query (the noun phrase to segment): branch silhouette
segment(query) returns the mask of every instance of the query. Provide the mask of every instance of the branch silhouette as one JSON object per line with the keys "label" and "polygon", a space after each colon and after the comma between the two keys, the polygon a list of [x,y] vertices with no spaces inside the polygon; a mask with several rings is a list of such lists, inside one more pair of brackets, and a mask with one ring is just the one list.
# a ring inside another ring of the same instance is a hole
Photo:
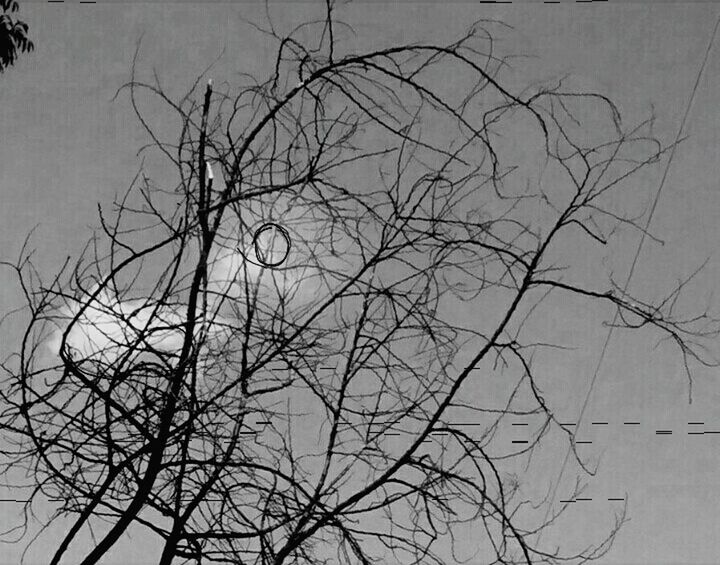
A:
{"label": "branch silhouette", "polygon": [[[626,296],[609,279],[588,281],[561,248],[568,242],[588,255],[611,245],[620,229],[642,230],[635,218],[615,205],[616,196],[636,192],[635,176],[670,150],[650,134],[651,120],[623,126],[616,106],[601,93],[565,92],[562,84],[533,84],[515,94],[493,38],[501,24],[481,20],[450,45],[410,44],[351,53],[334,5],[328,1],[324,18],[287,35],[257,27],[277,43],[276,59],[265,82],[245,75],[237,85],[206,83],[208,69],[182,98],[174,99],[155,82],[139,80],[136,55],[125,91],[151,141],[142,151],[166,159],[177,178],[154,181],[142,166],[110,216],[100,210],[101,231],[46,284],[32,263],[29,239],[16,262],[4,263],[16,271],[30,316],[19,351],[3,363],[1,429],[12,440],[1,467],[6,476],[27,468],[31,493],[21,531],[30,530],[32,500],[56,499],[54,517],[73,520],[48,562],[58,565],[97,523],[110,524],[79,562],[95,565],[129,532],[144,531],[160,543],[159,563],[438,563],[455,560],[459,528],[474,524],[472,546],[483,563],[581,563],[604,555],[625,518],[623,512],[600,542],[578,551],[546,548],[530,541],[539,530],[552,527],[569,504],[539,520],[540,502],[524,497],[506,465],[531,454],[553,428],[575,444],[537,384],[533,358],[536,351],[561,347],[527,330],[552,295],[567,294],[620,311],[623,328],[653,331],[679,348],[690,378],[693,364],[717,364],[708,347],[720,329],[711,314],[679,315],[676,302],[690,279],[673,286],[664,298]],[[181,120],[171,144],[140,109],[141,99],[174,112]],[[504,441],[501,430],[517,414],[537,417],[533,439],[519,448]],[[503,391],[478,402],[470,391],[500,377]],[[532,182],[524,158],[539,164],[543,174]],[[574,451],[585,472],[595,471]]]}

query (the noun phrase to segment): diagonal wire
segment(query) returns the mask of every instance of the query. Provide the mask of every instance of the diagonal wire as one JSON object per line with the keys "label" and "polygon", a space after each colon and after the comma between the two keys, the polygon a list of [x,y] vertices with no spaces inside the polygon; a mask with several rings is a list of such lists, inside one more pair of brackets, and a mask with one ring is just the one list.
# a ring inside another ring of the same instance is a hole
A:
{"label": "diagonal wire", "polygon": [[[654,214],[681,136],[683,131],[697,91],[720,24],[719,16],[715,25],[688,101],[686,109],[680,125],[660,182],[659,186],[654,198],[650,212],[647,219],[623,290],[623,294],[627,292],[632,277],[648,232],[648,229]],[[600,368],[603,362],[619,316],[619,308],[615,314],[607,335],[580,412],[576,424],[575,435],[579,428],[599,373]],[[547,522],[558,488],[569,460],[572,449],[572,443],[568,448],[557,479],[554,485],[552,493],[543,522]],[[538,531],[536,545],[540,541],[544,528]],[[689,400],[692,402],[692,395]]]}

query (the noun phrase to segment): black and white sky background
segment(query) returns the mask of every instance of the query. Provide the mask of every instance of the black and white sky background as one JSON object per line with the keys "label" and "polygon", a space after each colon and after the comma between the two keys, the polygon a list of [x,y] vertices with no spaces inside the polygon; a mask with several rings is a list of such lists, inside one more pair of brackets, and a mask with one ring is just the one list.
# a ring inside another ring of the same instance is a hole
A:
{"label": "black and white sky background", "polygon": [[[22,56],[0,79],[0,259],[15,258],[29,229],[37,223],[35,261],[48,273],[81,248],[97,218],[97,202],[107,203],[127,186],[138,167],[137,151],[146,139],[132,113],[126,96],[112,102],[116,90],[127,80],[136,42],[142,34],[141,62],[146,70],[156,67],[168,91],[180,93],[225,47],[225,54],[212,74],[216,81],[239,71],[266,77],[272,57],[268,44],[238,18],[263,19],[264,6],[254,2],[143,2],[99,1],[95,4],[21,2],[21,17],[29,24],[36,51]],[[689,422],[705,422],[704,430],[720,431],[720,372],[697,369],[692,405],[687,402],[687,384],[678,355],[672,350],[654,349],[656,334],[618,333],[612,341],[582,421],[585,434],[593,443],[583,448],[589,457],[600,457],[600,470],[585,494],[595,500],[576,506],[562,524],[562,538],[589,540],[612,525],[612,497],[628,497],[630,519],[601,565],[720,563],[720,434],[688,436]],[[654,2],[561,3],[519,2],[500,6],[437,0],[433,2],[353,2],[338,9],[338,16],[354,26],[361,46],[420,40],[449,41],[463,32],[467,23],[482,17],[499,19],[515,28],[503,33],[502,49],[534,56],[517,62],[528,82],[567,74],[569,86],[606,93],[629,121],[639,121],[653,108],[658,118],[654,134],[670,142],[677,132],[720,8],[716,3]],[[651,228],[666,244],[646,243],[630,287],[638,293],[659,294],[710,257],[702,278],[685,301],[690,309],[710,302],[719,308],[720,254],[720,39],[710,53],[684,132],[688,137],[674,157]],[[575,350],[555,361],[545,358],[538,370],[546,398],[571,422],[578,416],[607,331],[601,324],[609,312],[571,301],[559,303],[543,324],[562,331]],[[288,27],[322,13],[322,2],[270,2],[270,11],[277,25]],[[537,488],[545,488],[559,472],[566,444],[550,444],[545,455],[532,463]],[[149,541],[135,537],[118,545],[105,563],[145,563],[155,549]],[[629,231],[611,260],[611,267],[624,281],[639,235]],[[0,312],[7,312],[21,304],[21,296],[11,272],[0,269]],[[658,188],[665,163],[636,178],[648,196]],[[19,326],[3,325],[0,336],[3,355],[16,346]],[[19,546],[0,545],[0,563],[19,563]],[[6,501],[0,509],[0,530],[14,525],[15,509]],[[42,562],[42,547],[36,547],[28,562]],[[572,463],[565,474],[568,485],[578,470]],[[672,435],[656,435],[658,429],[674,430]],[[639,427],[622,425],[627,421],[640,421]],[[591,421],[607,421],[607,426],[592,426]]]}

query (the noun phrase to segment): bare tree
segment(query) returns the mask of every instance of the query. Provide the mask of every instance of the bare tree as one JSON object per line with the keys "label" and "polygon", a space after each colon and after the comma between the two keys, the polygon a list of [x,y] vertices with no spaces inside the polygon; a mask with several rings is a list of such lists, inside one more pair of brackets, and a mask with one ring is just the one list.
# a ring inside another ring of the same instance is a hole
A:
{"label": "bare tree", "polygon": [[[457,527],[473,525],[473,547],[482,563],[580,563],[605,554],[623,520],[597,544],[577,552],[544,548],[533,542],[534,535],[551,526],[566,504],[543,521],[531,510],[543,502],[523,499],[505,465],[539,448],[549,430],[562,429],[534,377],[532,355],[554,344],[525,330],[550,294],[573,295],[619,312],[623,328],[645,328],[676,345],[691,378],[691,363],[714,364],[705,346],[718,332],[717,321],[706,313],[684,317],[674,311],[684,281],[659,298],[629,297],[610,277],[585,280],[561,250],[567,242],[589,254],[608,248],[619,229],[643,230],[618,195],[649,197],[629,180],[669,150],[650,135],[651,119],[626,128],[612,102],[600,94],[566,91],[561,83],[506,87],[507,59],[496,54],[493,38],[507,29],[497,22],[478,21],[453,44],[401,44],[363,53],[346,52],[340,38],[348,33],[328,4],[324,20],[313,24],[318,42],[302,42],[303,26],[288,35],[258,27],[279,42],[269,79],[217,87],[201,75],[183,98],[173,101],[159,83],[133,78],[125,87],[156,152],[172,164],[178,182],[155,181],[142,168],[116,206],[112,221],[101,211],[101,228],[75,262],[44,284],[26,247],[14,263],[31,315],[19,351],[5,360],[3,390],[4,474],[30,470],[25,528],[32,522],[32,504],[46,496],[56,501],[55,516],[75,520],[48,562],[57,565],[75,539],[102,522],[110,525],[81,563],[94,565],[132,528],[145,529],[162,541],[161,563],[454,563]],[[166,142],[137,104],[143,94],[160,101],[181,118],[175,143]],[[518,448],[498,441],[500,427],[517,414],[536,415],[533,441]],[[502,384],[503,395],[474,397],[470,386],[494,379]],[[540,176],[531,181],[526,163],[537,163]]]}

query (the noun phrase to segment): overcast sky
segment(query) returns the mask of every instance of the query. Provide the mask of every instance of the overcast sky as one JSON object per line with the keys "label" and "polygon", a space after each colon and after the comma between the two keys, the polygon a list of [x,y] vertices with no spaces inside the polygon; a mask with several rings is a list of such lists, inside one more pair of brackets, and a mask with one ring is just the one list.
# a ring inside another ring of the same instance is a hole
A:
{"label": "overcast sky", "polygon": [[[0,259],[14,259],[28,230],[38,222],[36,262],[49,272],[88,239],[87,227],[96,223],[96,202],[107,203],[130,183],[139,165],[135,153],[146,140],[130,112],[127,97],[110,100],[127,77],[137,39],[143,34],[141,59],[146,69],[156,67],[170,92],[181,92],[225,47],[226,53],[215,74],[245,72],[266,77],[271,54],[266,45],[243,24],[238,16],[262,20],[261,4],[104,2],[92,5],[25,2],[21,14],[37,47],[0,77]],[[608,421],[601,429],[583,425],[594,444],[584,449],[588,456],[602,456],[600,470],[585,493],[595,500],[575,507],[557,540],[578,539],[591,541],[611,525],[613,504],[607,498],[628,496],[630,522],[621,531],[613,549],[600,563],[604,565],[641,563],[668,564],[717,563],[720,552],[720,435],[687,435],[688,422],[705,421],[704,430],[720,431],[720,381],[717,370],[697,370],[693,405],[687,405],[687,383],[675,350],[653,348],[657,335],[627,336],[619,332],[611,343],[583,421]],[[361,43],[422,40],[450,40],[463,32],[466,24],[481,17],[499,18],[515,28],[505,35],[503,49],[537,56],[525,62],[529,80],[571,74],[570,84],[604,93],[616,102],[630,123],[644,118],[652,105],[658,117],[655,133],[668,142],[676,134],[719,10],[710,3],[517,4],[501,6],[439,2],[353,3],[338,10],[341,18],[354,25]],[[720,38],[709,59],[686,126],[687,139],[675,155],[651,229],[666,245],[647,244],[630,288],[637,292],[660,292],[709,257],[708,265],[689,305],[695,308],[710,296],[720,273],[720,147],[717,134],[720,123]],[[570,422],[577,417],[607,332],[601,325],[608,313],[569,301],[546,319],[547,326],[567,326],[567,340],[579,349],[541,368],[545,395]],[[271,12],[281,26],[303,21],[318,4],[272,2]],[[19,306],[20,295],[9,272],[0,270],[0,313]],[[558,473],[564,452],[559,448],[539,464],[539,484],[546,484]],[[113,563],[140,563],[148,556],[140,542],[118,548]],[[641,178],[649,195],[660,184],[662,165]],[[624,281],[632,256],[630,251],[612,260],[619,278]],[[17,563],[17,547],[0,547],[0,563]],[[0,507],[0,526],[11,526],[12,510]],[[13,338],[4,327],[2,354]],[[578,469],[570,464],[565,482],[570,483]],[[633,252],[639,238],[627,237],[628,248]],[[672,436],[655,435],[657,429],[672,429]],[[640,421],[641,425],[630,429],[623,421]],[[712,304],[720,310],[720,296]]]}

